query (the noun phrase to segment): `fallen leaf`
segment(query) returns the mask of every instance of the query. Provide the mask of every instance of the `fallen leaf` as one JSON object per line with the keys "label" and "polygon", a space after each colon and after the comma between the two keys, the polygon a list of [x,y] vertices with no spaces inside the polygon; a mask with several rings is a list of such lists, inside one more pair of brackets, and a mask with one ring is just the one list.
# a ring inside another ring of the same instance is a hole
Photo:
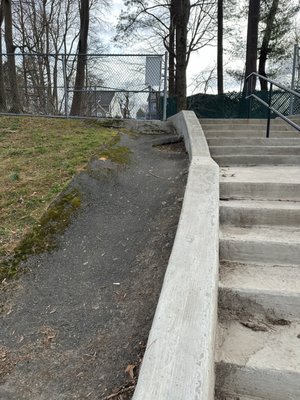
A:
{"label": "fallen leaf", "polygon": [[130,377],[132,381],[134,378],[134,373],[135,365],[130,364],[126,367],[125,371]]}
{"label": "fallen leaf", "polygon": [[19,340],[18,343],[20,343],[24,340],[24,336],[22,335],[21,335]]}
{"label": "fallen leaf", "polygon": [[5,361],[7,358],[7,354],[8,356],[6,348],[2,347],[0,347],[0,361]]}
{"label": "fallen leaf", "polygon": [[56,338],[57,334],[57,332],[53,329],[51,327],[45,326],[40,328],[40,333],[44,335],[44,341],[43,339],[44,344],[46,344],[52,341]]}

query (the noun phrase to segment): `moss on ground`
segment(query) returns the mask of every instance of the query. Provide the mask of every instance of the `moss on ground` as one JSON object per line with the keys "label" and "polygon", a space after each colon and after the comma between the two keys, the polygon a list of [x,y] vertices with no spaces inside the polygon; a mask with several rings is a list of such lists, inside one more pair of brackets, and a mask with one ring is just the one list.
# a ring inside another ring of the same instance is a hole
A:
{"label": "moss on ground", "polygon": [[81,197],[79,191],[73,188],[72,190],[59,196],[49,207],[40,220],[21,240],[16,247],[14,253],[11,258],[3,261],[0,265],[0,283],[5,279],[10,279],[16,277],[21,271],[19,267],[21,262],[26,260],[30,255],[37,254],[54,249],[55,247],[55,236],[58,234],[63,232],[70,223],[72,216],[80,206],[81,202]]}
{"label": "moss on ground", "polygon": [[120,140],[120,133],[113,138],[106,144],[101,147],[100,152],[99,159],[102,160],[109,160],[118,164],[125,164],[129,163],[130,159],[130,156],[132,152],[128,147],[117,145]]}

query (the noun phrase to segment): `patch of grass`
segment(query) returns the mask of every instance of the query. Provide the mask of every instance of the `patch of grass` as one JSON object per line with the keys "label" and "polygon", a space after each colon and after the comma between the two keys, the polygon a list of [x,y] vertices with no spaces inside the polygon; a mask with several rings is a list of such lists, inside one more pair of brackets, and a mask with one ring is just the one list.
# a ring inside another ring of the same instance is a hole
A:
{"label": "patch of grass", "polygon": [[123,146],[112,146],[103,150],[100,155],[100,159],[107,159],[119,164],[124,164],[129,163],[130,159],[131,150],[127,147]]}
{"label": "patch of grass", "polygon": [[112,161],[120,164],[127,163],[130,161],[130,157],[131,151],[128,147],[124,146],[116,146],[106,151],[105,150],[102,154],[102,156],[105,156]]}
{"label": "patch of grass", "polygon": [[130,159],[131,151],[128,147],[124,146],[120,146],[116,144],[120,141],[120,135],[116,135],[108,144],[103,145],[100,151],[100,153],[99,158],[102,159],[106,160],[107,159],[113,162],[120,164],[124,164],[129,163]]}
{"label": "patch of grass", "polygon": [[[1,265],[0,268],[0,282],[3,282],[4,279],[8,280],[11,279],[15,278],[19,271],[18,267],[13,265],[9,266]],[[0,309],[0,313],[1,315],[1,311]]]}
{"label": "patch of grass", "polygon": [[[54,234],[53,227],[57,233],[69,220],[69,210],[72,214],[81,202],[78,193],[75,197],[63,199],[64,206],[59,205],[46,211],[49,205],[67,184],[73,175],[84,169],[92,156],[98,158],[105,157],[116,162],[127,162],[130,150],[116,145],[119,139],[117,132],[95,120],[72,120],[6,116],[0,116],[0,262],[10,258],[15,253],[20,257],[36,251],[43,251],[51,246],[50,236]],[[0,274],[0,283],[4,275],[10,276],[14,275],[14,268]],[[40,243],[43,236],[47,237],[46,242]],[[62,225],[57,222],[61,219]]]}
{"label": "patch of grass", "polygon": [[12,181],[16,181],[20,180],[20,177],[19,172],[15,171],[11,173],[10,178]]}

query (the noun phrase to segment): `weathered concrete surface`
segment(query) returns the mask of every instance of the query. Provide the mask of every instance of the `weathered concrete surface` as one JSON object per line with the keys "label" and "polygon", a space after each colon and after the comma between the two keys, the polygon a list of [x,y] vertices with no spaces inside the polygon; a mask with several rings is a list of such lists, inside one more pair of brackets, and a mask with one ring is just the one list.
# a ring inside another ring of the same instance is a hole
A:
{"label": "weathered concrete surface", "polygon": [[250,227],[251,228],[223,226],[220,232],[220,255],[221,259],[243,262],[264,263],[270,264],[291,265],[297,265],[299,262],[300,248],[300,227],[278,227],[274,230],[274,226],[270,227],[266,226]]}
{"label": "weathered concrete surface", "polygon": [[243,154],[241,155],[223,155],[213,156],[213,159],[217,162],[219,166],[233,166],[250,165],[248,166],[255,165],[281,165],[279,166],[288,165],[288,166],[295,165],[300,165],[300,155],[271,155],[267,154],[251,155],[247,155]]}
{"label": "weathered concrete surface", "polygon": [[189,155],[191,162],[194,157],[203,157],[210,158],[210,153],[206,139],[203,131],[201,126],[199,122],[195,116],[194,112],[184,111],[170,118],[169,117],[169,122],[173,123],[173,125],[180,136],[184,138],[185,145]]}
{"label": "weathered concrete surface", "polygon": [[[262,129],[260,130],[239,130],[233,129],[235,130],[209,130],[205,131],[205,135],[207,139],[219,137],[220,138],[255,138],[253,137],[262,138],[266,138],[266,131]],[[271,133],[271,138],[299,138],[299,134],[296,130],[296,132],[291,132],[287,130],[285,131],[275,131]]]}
{"label": "weathered concrete surface", "polygon": [[211,160],[204,136],[197,120],[192,112],[182,112],[171,119],[179,134],[183,135],[191,160],[187,185],[179,225],[150,334],[136,390],[134,396],[134,400],[184,400],[188,399],[201,400],[212,400],[214,396],[214,355],[217,303],[218,259],[218,190],[219,174],[217,165]]}
{"label": "weathered concrete surface", "polygon": [[209,146],[223,147],[224,146],[240,147],[247,146],[288,146],[293,147],[300,146],[300,134],[298,139],[297,137],[294,138],[259,138],[255,137],[255,138],[248,137],[242,138],[238,137],[232,138],[233,137],[221,138],[209,138],[207,139]]}
{"label": "weathered concrete surface", "polygon": [[268,331],[254,331],[242,325],[237,321],[231,321],[219,325],[219,350],[217,353],[217,360],[218,364],[217,371],[218,378],[217,383],[217,390],[221,388],[223,392],[230,394],[235,394],[246,395],[271,400],[298,400],[300,397],[300,381],[299,377],[300,369],[299,334],[300,328],[300,324],[295,322],[288,326],[278,326]]}
{"label": "weathered concrete surface", "polygon": [[220,184],[220,191],[221,199],[243,199],[278,200],[283,200],[300,201],[300,192],[299,167],[295,166],[287,166],[283,167],[279,166],[256,166],[252,167],[237,167],[221,168]]}
{"label": "weathered concrete surface", "polygon": [[82,172],[72,184],[81,192],[82,204],[72,223],[63,235],[58,237],[58,246],[55,251],[30,259],[27,266],[28,272],[17,281],[15,288],[0,293],[2,312],[0,316],[0,400],[105,400],[113,389],[130,382],[129,375],[124,371],[128,364],[137,364],[147,339],[173,242],[180,213],[188,167],[188,158],[183,148],[175,151],[151,147],[161,136],[140,136],[134,138],[124,137],[122,144],[130,148],[132,161],[127,165],[119,166],[108,161],[94,160],[86,172]]}
{"label": "weathered concrete surface", "polygon": [[[202,127],[206,128],[208,125],[212,125],[216,126],[220,125],[223,126],[228,124],[231,125],[243,125],[243,127],[245,127],[251,125],[260,125],[266,127],[267,122],[265,118],[263,119],[256,118],[256,119],[235,118],[231,119],[230,118],[226,119],[220,118],[200,118],[199,120]],[[290,129],[290,126],[284,121],[279,118],[277,119],[271,119],[271,127],[281,126],[285,128]]]}
{"label": "weathered concrete surface", "polygon": [[[251,145],[253,146],[242,145],[238,147],[238,149],[236,145],[234,146],[210,146],[210,151],[212,156],[236,155],[238,150],[239,155],[248,155],[246,156],[255,155],[300,155],[300,146],[296,145],[288,146],[282,146],[284,145],[278,146],[259,146]],[[299,143],[300,145],[300,140]]]}
{"label": "weathered concrete surface", "polygon": [[221,197],[220,224],[220,260],[218,349],[216,355],[216,400],[256,399],[265,400],[298,400],[300,396],[300,354],[299,350],[300,327],[300,227],[300,165],[286,166],[286,164],[299,164],[299,133],[293,132],[276,121],[272,121],[271,139],[257,138],[263,132],[258,130],[261,121],[244,121],[244,129],[242,123],[211,121],[203,126],[213,157],[220,165],[229,164],[229,168],[220,168],[220,191]]}
{"label": "weathered concrete surface", "polygon": [[282,225],[298,227],[300,226],[300,202],[292,201],[273,201],[251,200],[247,199],[243,200],[220,201],[220,223],[243,227],[243,226],[266,225],[273,226]]}
{"label": "weathered concrete surface", "polygon": [[[246,165],[250,166],[257,165],[300,165],[300,134],[295,130],[291,130],[287,124],[283,124],[276,120],[272,121],[271,125],[270,138],[266,138],[266,131],[260,122],[243,120],[233,123],[227,120],[223,124],[219,123],[204,123],[203,128],[208,139],[211,153],[214,160],[221,166],[229,166]],[[272,144],[277,141],[281,141],[281,146]],[[259,139],[258,143],[253,139]],[[287,142],[284,146],[282,142]],[[298,147],[293,141],[298,144]],[[220,139],[218,143],[217,139]]]}
{"label": "weathered concrete surface", "polygon": [[[218,130],[225,131],[244,131],[249,132],[250,135],[251,133],[252,132],[259,131],[266,132],[265,130],[267,125],[266,122],[262,123],[258,123],[254,122],[250,123],[229,123],[226,119],[226,123],[218,124],[220,125]],[[290,130],[288,126],[281,124],[276,123],[276,124],[271,125],[272,133],[276,132],[277,131],[285,132]],[[210,131],[216,131],[216,124],[210,123],[201,123],[202,128],[204,129],[206,133]]]}
{"label": "weathered concrete surface", "polygon": [[228,308],[233,307],[235,313],[245,313],[246,310],[251,316],[254,306],[259,305],[266,314],[276,312],[276,319],[300,319],[300,269],[296,266],[269,265],[246,263],[231,263],[223,261],[220,266],[219,301],[222,307]]}
{"label": "weathered concrete surface", "polygon": [[240,182],[269,183],[289,183],[297,185],[299,181],[299,167],[290,167],[270,166],[268,167],[239,167],[227,169],[227,168],[221,169],[222,182]]}

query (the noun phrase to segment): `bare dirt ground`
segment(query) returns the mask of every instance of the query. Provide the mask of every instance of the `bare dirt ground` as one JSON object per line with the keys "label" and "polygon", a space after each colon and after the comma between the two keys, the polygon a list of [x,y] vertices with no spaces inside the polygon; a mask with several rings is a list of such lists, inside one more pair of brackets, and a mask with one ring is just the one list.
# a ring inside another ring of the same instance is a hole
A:
{"label": "bare dirt ground", "polygon": [[153,147],[159,136],[141,135],[135,138],[123,137],[122,142],[132,151],[130,164],[119,166],[109,161],[94,160],[87,171],[80,173],[72,183],[82,196],[81,205],[71,224],[62,235],[57,237],[57,247],[54,251],[30,258],[24,267],[28,271],[16,281],[5,286],[0,293],[0,400],[82,400],[127,399],[131,398],[148,336],[177,227],[187,174],[188,162],[182,145]]}

